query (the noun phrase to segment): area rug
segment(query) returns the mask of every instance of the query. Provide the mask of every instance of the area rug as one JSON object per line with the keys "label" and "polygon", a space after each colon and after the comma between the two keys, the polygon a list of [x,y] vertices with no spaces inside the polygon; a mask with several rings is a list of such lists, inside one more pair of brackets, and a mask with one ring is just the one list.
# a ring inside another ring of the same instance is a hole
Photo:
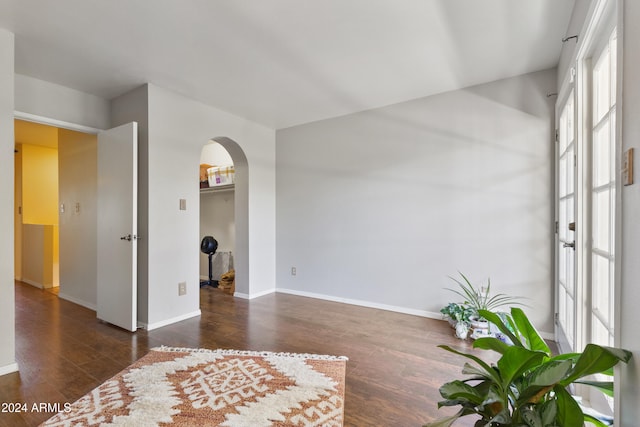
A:
{"label": "area rug", "polygon": [[238,427],[282,426],[342,426],[344,410],[344,385],[346,357],[300,354],[159,347],[154,349],[126,369],[102,384],[45,422],[41,426],[215,426]]}

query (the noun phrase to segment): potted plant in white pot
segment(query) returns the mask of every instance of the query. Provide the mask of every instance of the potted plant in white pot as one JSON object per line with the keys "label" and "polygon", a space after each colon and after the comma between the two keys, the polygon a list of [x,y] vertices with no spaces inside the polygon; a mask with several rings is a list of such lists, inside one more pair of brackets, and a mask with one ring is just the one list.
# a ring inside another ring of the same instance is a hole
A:
{"label": "potted plant in white pot", "polygon": [[501,307],[516,305],[524,305],[519,301],[522,297],[515,297],[500,293],[491,296],[491,284],[488,278],[486,286],[475,287],[464,274],[460,273],[462,280],[451,277],[458,285],[459,289],[446,288],[465,299],[461,304],[470,310],[469,323],[473,332],[472,337],[475,338],[489,335],[489,322],[480,315],[481,310],[494,312]]}
{"label": "potted plant in white pot", "polygon": [[449,303],[447,306],[443,307],[440,311],[450,324],[456,331],[456,336],[462,339],[466,339],[469,333],[470,323],[470,316],[473,315],[473,310],[469,307],[465,305],[456,303]]}

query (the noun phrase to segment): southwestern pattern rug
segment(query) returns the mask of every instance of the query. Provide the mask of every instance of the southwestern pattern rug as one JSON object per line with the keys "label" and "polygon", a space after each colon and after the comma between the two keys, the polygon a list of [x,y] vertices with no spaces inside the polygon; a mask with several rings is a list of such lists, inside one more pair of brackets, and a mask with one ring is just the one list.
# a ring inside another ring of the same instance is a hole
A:
{"label": "southwestern pattern rug", "polygon": [[228,427],[293,426],[343,426],[346,357],[300,354],[159,347],[154,349],[126,369],[88,393],[70,406],[67,411],[58,413],[40,426],[59,426],[224,426]]}

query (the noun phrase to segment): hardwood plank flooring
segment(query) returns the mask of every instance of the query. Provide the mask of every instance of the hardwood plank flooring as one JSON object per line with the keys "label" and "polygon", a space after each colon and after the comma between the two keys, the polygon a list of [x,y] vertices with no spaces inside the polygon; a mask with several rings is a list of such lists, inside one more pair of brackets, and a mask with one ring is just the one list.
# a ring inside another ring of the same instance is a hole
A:
{"label": "hardwood plank flooring", "polygon": [[[183,347],[222,348],[343,355],[347,356],[345,422],[346,426],[418,426],[452,411],[437,409],[438,389],[444,382],[459,377],[464,359],[437,348],[437,344],[447,344],[466,351],[471,350],[471,342],[456,340],[449,325],[443,321],[302,297],[275,293],[249,301],[232,297],[212,288],[201,288],[201,316],[151,331],[140,330],[133,334],[96,320],[95,312],[58,298],[55,294],[16,282],[16,357],[21,372],[0,376],[0,403],[26,403],[29,408],[35,403],[72,402],[144,355],[150,348],[161,345]],[[0,413],[0,427],[34,426],[50,417],[51,413],[29,411],[25,413]],[[471,421],[459,425],[473,425]]]}

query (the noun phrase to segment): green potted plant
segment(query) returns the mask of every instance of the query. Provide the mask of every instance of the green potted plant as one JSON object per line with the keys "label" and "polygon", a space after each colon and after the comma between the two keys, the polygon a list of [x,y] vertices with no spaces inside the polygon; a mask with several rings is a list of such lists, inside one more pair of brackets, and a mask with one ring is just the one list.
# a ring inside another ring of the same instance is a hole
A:
{"label": "green potted plant", "polygon": [[470,317],[474,313],[472,309],[462,304],[456,303],[450,303],[443,307],[440,311],[449,321],[454,328],[456,323],[461,321],[469,323]]}
{"label": "green potted plant", "polygon": [[457,338],[466,339],[469,332],[470,322],[470,318],[473,314],[473,310],[469,307],[462,304],[454,303],[450,303],[443,307],[440,311],[449,322],[451,326],[455,329]]}
{"label": "green potted plant", "polygon": [[515,297],[500,293],[491,296],[491,282],[488,278],[486,286],[474,286],[464,274],[460,273],[462,280],[451,277],[450,278],[458,284],[459,289],[455,289],[447,288],[447,289],[463,298],[463,305],[470,309],[469,323],[474,330],[474,336],[481,336],[488,335],[489,329],[489,322],[479,314],[481,310],[490,311],[494,311],[501,307],[512,305],[523,305],[520,301],[521,297]]}
{"label": "green potted plant", "polygon": [[590,415],[584,414],[577,402],[567,390],[571,384],[580,383],[596,387],[609,395],[613,394],[613,383],[609,381],[593,381],[584,378],[596,374],[612,375],[612,368],[621,361],[627,363],[631,357],[631,353],[625,350],[588,344],[582,353],[575,353],[553,356],[549,348],[521,309],[512,307],[510,315],[506,317],[506,324],[497,314],[481,309],[479,314],[495,324],[514,345],[509,345],[494,337],[481,337],[473,343],[474,348],[494,351],[501,355],[496,364],[491,364],[474,355],[462,352],[445,345],[439,347],[469,359],[476,364],[465,363],[462,372],[470,377],[449,382],[440,387],[440,393],[444,399],[437,406],[460,406],[460,410],[454,415],[429,423],[424,427],[448,427],[461,417],[470,415],[480,416],[474,426],[491,427],[583,427],[586,420],[600,427],[605,427],[604,423]]}

